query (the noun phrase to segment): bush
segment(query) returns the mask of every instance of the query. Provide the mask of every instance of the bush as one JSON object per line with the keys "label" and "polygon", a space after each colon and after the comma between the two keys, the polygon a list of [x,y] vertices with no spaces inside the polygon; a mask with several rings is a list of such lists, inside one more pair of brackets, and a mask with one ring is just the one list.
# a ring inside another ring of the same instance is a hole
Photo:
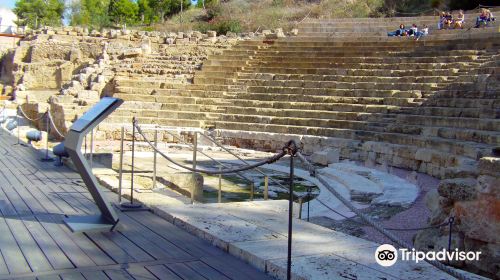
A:
{"label": "bush", "polygon": [[236,20],[223,20],[219,21],[214,21],[206,23],[201,23],[197,25],[196,29],[204,33],[207,31],[212,30],[217,32],[217,34],[227,34],[227,32],[239,33],[243,30],[242,29],[240,22]]}

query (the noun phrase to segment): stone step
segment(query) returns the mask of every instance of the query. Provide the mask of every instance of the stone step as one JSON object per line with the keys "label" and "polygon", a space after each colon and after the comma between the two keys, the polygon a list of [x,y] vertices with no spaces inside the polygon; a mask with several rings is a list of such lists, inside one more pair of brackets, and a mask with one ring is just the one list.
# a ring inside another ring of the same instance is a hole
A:
{"label": "stone step", "polygon": [[388,98],[366,97],[341,97],[329,96],[311,95],[289,94],[272,95],[264,93],[240,93],[237,98],[249,99],[263,101],[277,101],[296,102],[319,103],[337,103],[360,104],[387,105],[410,107],[420,105],[423,100],[412,98]]}
{"label": "stone step", "polygon": [[[387,36],[387,31],[392,31],[398,29],[399,24],[389,23],[374,23],[376,24],[364,25],[347,25],[327,26],[323,25],[307,26],[303,26],[299,28],[299,37],[303,37],[307,34],[312,33],[332,33],[336,35],[344,33],[347,34],[363,36],[370,36],[383,35]],[[428,24],[430,35],[442,36],[445,35],[469,34],[470,32],[469,28],[474,26],[476,22],[466,22],[463,29],[443,29],[439,30],[437,27],[437,20],[432,22],[426,22],[416,23],[420,30],[424,24]],[[496,22],[491,23],[489,28],[474,29],[474,33],[487,33],[494,32],[494,28],[498,25]],[[412,25],[414,23],[407,24],[403,23],[408,30]]]}
{"label": "stone step", "polygon": [[[276,76],[271,80],[245,77],[245,74],[241,73],[236,73],[238,81],[244,82],[246,85],[263,86],[299,87],[311,88],[312,87],[328,88],[335,87],[338,82],[350,82],[373,83],[392,83],[396,84],[407,83],[426,83],[446,84],[455,80],[456,76],[428,76],[418,77],[414,76],[398,77],[365,76],[329,75],[327,80],[304,80],[299,78],[297,79],[289,79],[279,80]],[[201,77],[206,77],[205,73],[201,73]]]}
{"label": "stone step", "polygon": [[397,116],[397,122],[405,124],[419,125],[431,127],[452,127],[466,129],[484,130],[493,131],[500,131],[500,119],[492,119],[460,117],[444,117],[440,116],[420,115],[401,114]]}
{"label": "stone step", "polygon": [[333,62],[321,61],[302,62],[278,62],[256,61],[252,61],[249,63],[250,67],[265,67],[267,66],[289,68],[287,67],[300,68],[345,68],[350,69],[354,67],[361,69],[384,69],[397,70],[420,69],[448,69],[452,68],[459,69],[468,69],[472,67],[476,67],[480,65],[480,63],[474,62],[461,62],[439,63],[412,63],[406,62],[390,64],[370,63],[353,63],[349,62],[345,63],[341,62]]}
{"label": "stone step", "polygon": [[[292,85],[285,87],[279,85],[275,86],[267,85],[269,86],[248,86],[246,91],[254,93],[279,93],[302,94],[313,94],[317,92],[333,92],[337,89],[371,89],[390,90],[411,91],[409,90],[418,91],[429,91],[446,87],[450,83],[385,83],[381,82],[377,83],[373,82],[358,82],[354,81],[348,82],[327,81],[327,82],[316,83],[312,82],[304,83],[298,86]],[[321,87],[321,85],[328,85],[325,87]]]}
{"label": "stone step", "polygon": [[[162,126],[175,127],[182,127],[205,128],[209,128],[214,126],[213,122],[210,121],[185,119],[171,119],[161,118],[141,117],[137,117],[138,124],[154,124]],[[106,119],[102,124],[103,126],[118,127],[124,124],[131,124],[131,116],[114,116],[112,115]]]}
{"label": "stone step", "polygon": [[500,107],[500,102],[498,98],[494,99],[482,98],[484,99],[460,98],[444,98],[434,97],[427,100],[423,105],[427,107],[441,107],[464,108],[473,108],[484,109],[482,108],[491,109],[495,109]]}
{"label": "stone step", "polygon": [[417,125],[410,125],[402,123],[392,124],[387,125],[385,130],[388,132],[399,133],[437,137],[453,140],[457,140],[470,142],[474,142],[498,146],[500,143],[500,133],[496,132],[479,130],[467,129],[444,127],[433,127]]}
{"label": "stone step", "polygon": [[271,124],[216,121],[216,128],[219,129],[268,132],[285,134],[312,135],[368,141],[375,141],[414,147],[427,148],[431,147],[440,152],[449,153],[442,158],[450,165],[447,166],[452,166],[457,164],[457,158],[464,156],[475,159],[482,155],[489,150],[491,151],[491,146],[479,143],[446,139],[438,137],[433,137],[394,133],[382,133],[378,131],[367,131],[326,127],[298,126]]}
{"label": "stone step", "polygon": [[434,116],[453,117],[478,118],[487,119],[500,119],[500,109],[496,108],[488,108],[482,107],[481,110],[477,110],[477,108],[468,108],[460,107],[462,108],[438,107],[426,107],[425,101],[421,107],[413,108],[409,114],[420,115]]}
{"label": "stone step", "polygon": [[195,97],[173,96],[155,96],[147,95],[131,94],[115,93],[114,96],[122,99],[126,102],[131,101],[138,102],[136,101],[144,102],[167,103],[177,103],[189,105],[191,104],[208,105],[221,105],[230,103],[224,98],[205,98]]}
{"label": "stone step", "polygon": [[[342,68],[334,69],[321,69],[316,71],[308,69],[299,74],[285,73],[273,73],[272,71],[279,68],[273,67],[269,67],[257,72],[258,71],[253,72],[249,67],[238,71],[238,75],[243,77],[246,75],[253,76],[258,78],[271,79],[275,78],[282,80],[290,79],[291,80],[295,79],[312,80],[329,80],[333,75],[333,77],[341,75],[346,76],[360,76],[391,77],[423,77],[446,76],[459,76],[459,69],[439,69],[397,70],[362,69],[357,68],[347,69]],[[201,73],[210,72],[205,70],[204,69]],[[318,73],[306,73],[308,72],[320,72]],[[269,72],[265,72],[266,69],[269,69]]]}

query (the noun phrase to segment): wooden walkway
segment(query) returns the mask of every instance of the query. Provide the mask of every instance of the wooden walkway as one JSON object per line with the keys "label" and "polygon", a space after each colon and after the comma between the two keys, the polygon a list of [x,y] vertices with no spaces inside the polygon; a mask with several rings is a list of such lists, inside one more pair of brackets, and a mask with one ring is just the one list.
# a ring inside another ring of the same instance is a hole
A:
{"label": "wooden walkway", "polygon": [[[65,167],[56,167],[51,163],[43,163],[38,160],[42,154],[29,147],[13,145],[18,141],[0,128],[0,279],[156,279],[269,279],[267,276],[206,242],[180,229],[150,212],[136,212],[120,213],[120,222],[114,232],[92,233],[71,233],[62,221],[64,215],[85,215],[97,212],[97,208],[82,183],[79,175]],[[107,192],[107,196],[117,198],[113,193]]]}

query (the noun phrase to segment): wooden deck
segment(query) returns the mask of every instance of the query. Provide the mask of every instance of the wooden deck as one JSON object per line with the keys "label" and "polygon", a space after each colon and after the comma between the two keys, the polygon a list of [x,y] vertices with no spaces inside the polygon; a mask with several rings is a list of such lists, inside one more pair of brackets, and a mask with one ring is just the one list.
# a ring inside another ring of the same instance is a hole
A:
{"label": "wooden deck", "polygon": [[[98,212],[90,195],[82,184],[79,175],[65,167],[56,167],[51,163],[43,163],[38,160],[42,154],[29,147],[13,145],[18,141],[0,128],[0,279],[175,279],[270,279],[265,274],[242,262],[202,240],[182,230],[150,212],[136,212],[120,213],[120,222],[114,232],[92,233],[71,233],[62,222],[64,215],[85,215]],[[115,197],[113,193],[107,192],[108,197]]]}

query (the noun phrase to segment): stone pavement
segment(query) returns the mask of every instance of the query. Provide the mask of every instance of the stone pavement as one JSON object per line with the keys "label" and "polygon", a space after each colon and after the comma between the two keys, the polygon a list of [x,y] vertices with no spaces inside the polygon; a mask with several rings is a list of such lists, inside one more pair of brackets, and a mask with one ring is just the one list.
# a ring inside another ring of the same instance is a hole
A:
{"label": "stone pavement", "polygon": [[[14,145],[18,141],[4,130],[0,131],[0,279],[191,279],[268,279],[269,277],[225,252],[194,236],[149,212],[137,212],[119,213],[120,222],[113,232],[71,233],[61,220],[67,215],[84,215],[95,214],[98,210],[91,197],[84,187],[78,174],[65,167],[56,167],[51,163],[43,163],[39,161],[41,154],[32,148]],[[116,195],[108,190],[105,195],[111,200],[116,200]]]}

